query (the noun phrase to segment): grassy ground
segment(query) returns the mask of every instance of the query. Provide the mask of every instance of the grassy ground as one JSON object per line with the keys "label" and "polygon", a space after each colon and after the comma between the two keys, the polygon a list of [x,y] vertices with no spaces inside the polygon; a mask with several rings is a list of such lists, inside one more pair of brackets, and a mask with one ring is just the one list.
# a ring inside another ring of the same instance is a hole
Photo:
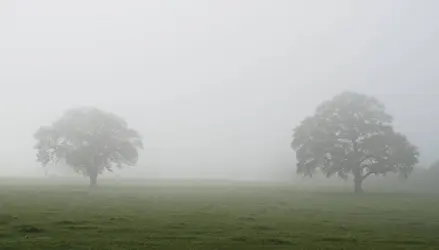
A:
{"label": "grassy ground", "polygon": [[253,249],[439,249],[439,196],[415,194],[368,193],[360,198],[345,192],[307,192],[284,186],[219,185],[191,184],[129,186],[125,185],[111,185],[107,183],[92,192],[88,192],[86,187],[75,185],[43,185],[29,184],[25,186],[6,184],[0,185],[0,250],[45,249],[115,249],[235,249],[240,250]]}

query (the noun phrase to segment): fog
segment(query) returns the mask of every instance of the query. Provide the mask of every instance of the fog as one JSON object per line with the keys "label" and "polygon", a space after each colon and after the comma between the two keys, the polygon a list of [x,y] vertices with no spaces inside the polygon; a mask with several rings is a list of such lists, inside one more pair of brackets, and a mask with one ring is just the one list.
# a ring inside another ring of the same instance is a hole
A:
{"label": "fog", "polygon": [[17,176],[43,176],[43,172],[35,160],[33,133],[42,125],[47,125],[59,118],[66,109],[84,106],[94,106],[119,115],[143,135],[145,147],[137,167],[116,172],[121,176],[172,178],[227,178],[240,179],[291,178],[295,172],[295,153],[290,147],[293,128],[305,117],[311,114],[319,103],[342,91],[351,90],[375,96],[381,100],[394,117],[397,129],[405,134],[421,150],[421,165],[429,164],[437,159],[439,117],[439,70],[438,2],[434,0],[352,1],[231,0],[217,1],[210,0],[186,1],[171,0],[149,1],[84,0],[70,1],[46,0],[1,0],[0,5],[0,139],[0,175]]}

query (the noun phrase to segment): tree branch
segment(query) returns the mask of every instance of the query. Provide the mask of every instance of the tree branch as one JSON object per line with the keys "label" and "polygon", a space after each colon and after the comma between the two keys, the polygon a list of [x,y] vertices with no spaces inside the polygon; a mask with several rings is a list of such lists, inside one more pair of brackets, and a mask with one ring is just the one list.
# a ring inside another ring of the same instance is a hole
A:
{"label": "tree branch", "polygon": [[364,180],[368,177],[373,174],[375,174],[375,172],[367,172],[366,174],[362,176],[362,180]]}
{"label": "tree branch", "polygon": [[[379,160],[378,157],[375,156],[371,154],[367,154],[365,155],[360,159],[359,164],[364,166],[363,167],[363,169],[371,165],[375,164],[380,161]],[[363,165],[363,163],[367,162],[365,161],[375,161],[377,162],[373,162],[370,164]]]}

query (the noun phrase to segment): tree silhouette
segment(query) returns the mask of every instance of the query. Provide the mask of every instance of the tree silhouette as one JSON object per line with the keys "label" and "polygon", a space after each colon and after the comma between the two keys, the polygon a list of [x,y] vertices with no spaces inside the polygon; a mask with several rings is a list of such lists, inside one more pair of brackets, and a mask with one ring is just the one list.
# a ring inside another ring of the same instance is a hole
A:
{"label": "tree silhouette", "polygon": [[79,108],[66,111],[61,118],[50,126],[40,127],[33,137],[38,141],[35,147],[37,151],[37,161],[45,166],[49,163],[58,163],[61,161],[70,166],[76,171],[82,173],[90,178],[90,187],[97,185],[97,176],[107,171],[113,171],[114,167],[132,166],[136,164],[138,159],[138,149],[143,147],[141,139],[137,131],[128,128],[127,123],[121,118],[113,114],[102,111],[96,108]]}
{"label": "tree silhouette", "polygon": [[428,170],[432,172],[439,172],[439,160],[437,161],[436,161],[429,166]]}
{"label": "tree silhouette", "polygon": [[299,126],[295,128],[293,137],[292,148],[296,151],[297,165],[297,173],[307,176],[312,176],[317,169],[321,170],[328,177],[336,175],[346,180],[351,173],[353,175],[355,192],[361,194],[363,181],[371,175],[384,175],[389,172],[400,173],[404,178],[409,175],[418,161],[419,154],[417,148],[408,141],[405,136],[394,131],[392,125],[392,117],[385,112],[385,107],[375,98],[352,92],[345,92],[335,96],[332,100],[322,103],[316,110],[314,115],[303,120]]}

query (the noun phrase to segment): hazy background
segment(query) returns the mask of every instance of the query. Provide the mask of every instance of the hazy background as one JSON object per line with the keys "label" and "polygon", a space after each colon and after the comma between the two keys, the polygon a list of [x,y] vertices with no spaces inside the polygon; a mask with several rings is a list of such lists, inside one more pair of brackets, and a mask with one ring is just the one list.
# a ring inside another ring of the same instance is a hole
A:
{"label": "hazy background", "polygon": [[289,178],[295,171],[293,150],[289,147],[293,128],[321,102],[344,90],[357,91],[376,96],[386,104],[390,113],[394,115],[397,128],[406,134],[421,149],[423,165],[438,159],[439,73],[439,16],[439,2],[435,0],[372,0],[366,1],[344,0],[333,1],[291,0],[191,0],[120,1],[110,0],[80,0],[70,1],[48,0],[0,0],[0,175],[43,175],[42,169],[34,162],[33,134],[39,126],[49,124],[70,107],[95,106],[122,116],[144,136],[145,149],[138,167],[118,174],[156,177],[269,178]]}

